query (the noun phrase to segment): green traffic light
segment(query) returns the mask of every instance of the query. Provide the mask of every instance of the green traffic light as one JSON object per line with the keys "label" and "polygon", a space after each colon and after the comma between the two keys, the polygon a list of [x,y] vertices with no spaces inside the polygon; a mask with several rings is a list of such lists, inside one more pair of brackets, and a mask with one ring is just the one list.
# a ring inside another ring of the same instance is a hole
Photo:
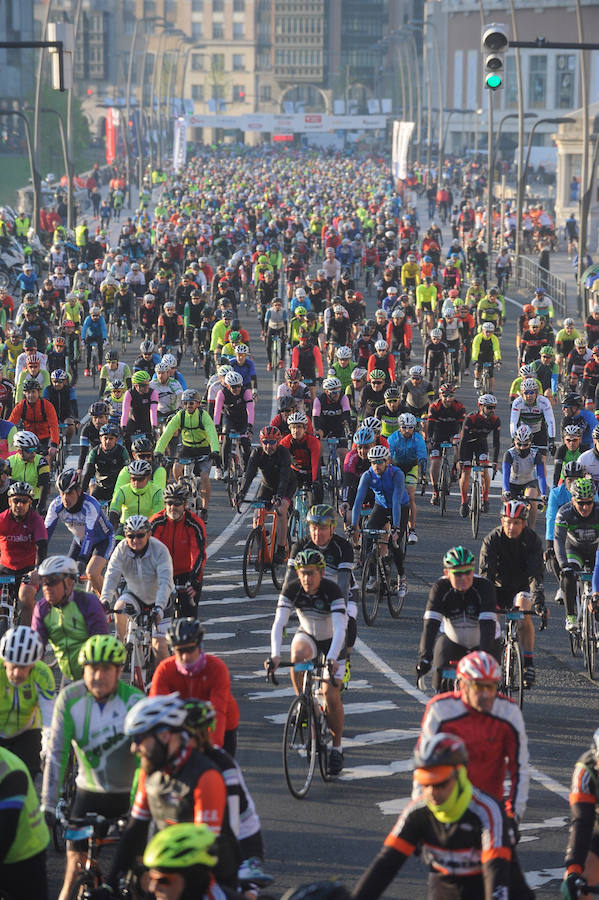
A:
{"label": "green traffic light", "polygon": [[488,74],[486,77],[486,83],[487,87],[494,90],[502,86],[502,79],[501,75],[493,73],[495,74]]}

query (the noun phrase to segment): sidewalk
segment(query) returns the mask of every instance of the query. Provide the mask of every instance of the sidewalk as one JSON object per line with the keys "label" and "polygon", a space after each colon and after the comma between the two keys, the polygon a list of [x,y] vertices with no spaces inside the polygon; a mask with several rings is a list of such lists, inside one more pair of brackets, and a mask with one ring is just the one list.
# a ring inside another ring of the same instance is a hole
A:
{"label": "sidewalk", "polygon": [[550,270],[551,274],[564,280],[567,286],[567,314],[576,320],[579,318],[578,313],[578,302],[574,266],[565,249],[561,249],[556,252],[551,254],[550,261]]}

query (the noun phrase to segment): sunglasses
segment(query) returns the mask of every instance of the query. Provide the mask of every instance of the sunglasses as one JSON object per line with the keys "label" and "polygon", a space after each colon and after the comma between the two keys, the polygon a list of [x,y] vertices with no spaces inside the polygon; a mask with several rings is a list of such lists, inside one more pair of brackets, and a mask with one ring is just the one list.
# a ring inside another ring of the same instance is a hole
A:
{"label": "sunglasses", "polygon": [[583,506],[585,507],[594,505],[594,501],[592,500],[578,500],[576,501],[579,506]]}
{"label": "sunglasses", "polygon": [[276,444],[277,443],[276,439],[262,439],[261,442],[264,445],[271,446]]}
{"label": "sunglasses", "polygon": [[180,507],[184,506],[184,501],[174,500],[166,500],[165,503],[166,506],[173,506]]}
{"label": "sunglasses", "polygon": [[56,575],[51,576],[43,577],[42,576],[41,581],[42,586],[48,586],[52,587],[63,581],[63,577]]}
{"label": "sunglasses", "polygon": [[497,406],[493,405],[485,405],[483,408],[486,410],[495,410]]}
{"label": "sunglasses", "polygon": [[194,651],[199,647],[199,643],[195,643],[191,645],[177,646],[174,648],[176,653],[182,654],[186,653],[190,653]]}
{"label": "sunglasses", "polygon": [[474,681],[469,682],[469,684],[475,690],[479,692],[490,691],[494,693],[498,691],[498,684],[494,683],[481,683]]}
{"label": "sunglasses", "polygon": [[11,497],[10,499],[13,503],[18,504],[26,504],[31,502],[31,498],[25,497]]}
{"label": "sunglasses", "polygon": [[383,385],[385,381],[381,380],[373,380],[372,379],[371,384],[376,385]]}
{"label": "sunglasses", "polygon": [[536,395],[537,391],[531,390],[525,390],[527,391],[523,391],[524,396],[532,396]]}
{"label": "sunglasses", "polygon": [[580,440],[580,436],[566,436],[565,438],[565,442],[569,442],[576,441]]}
{"label": "sunglasses", "polygon": [[148,532],[135,532],[133,533],[127,533],[126,536],[127,539],[137,539],[141,540],[142,539],[148,535]]}

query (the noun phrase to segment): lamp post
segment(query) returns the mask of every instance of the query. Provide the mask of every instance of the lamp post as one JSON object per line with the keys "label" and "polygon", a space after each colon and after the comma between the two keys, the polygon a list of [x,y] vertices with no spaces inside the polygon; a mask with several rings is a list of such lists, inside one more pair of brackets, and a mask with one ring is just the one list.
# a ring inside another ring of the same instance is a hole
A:
{"label": "lamp post", "polygon": [[[161,169],[163,160],[163,144],[164,128],[163,109],[164,101],[168,104],[169,100],[172,74],[176,67],[180,50],[180,38],[185,36],[180,29],[168,29],[168,38],[172,37],[179,38],[179,44],[174,48],[168,49],[164,48],[161,64],[158,88],[158,105],[157,109],[158,127],[158,165]],[[164,59],[169,56],[174,57],[170,64],[166,88],[163,95],[162,88],[162,72],[164,64]],[[166,118],[168,123],[170,120],[170,113],[167,107]]]}
{"label": "lamp post", "polygon": [[[519,118],[519,113],[507,113],[500,119],[495,136],[495,148],[499,145],[499,140],[502,133],[503,126],[504,122],[510,119]],[[524,113],[522,116],[523,119],[537,118],[539,114],[533,113]],[[495,149],[494,150],[495,155]]]}
{"label": "lamp post", "polygon": [[[152,76],[150,99],[150,120],[151,124],[149,137],[150,155],[150,166],[153,170],[155,156],[154,151],[154,143],[152,131],[154,125],[157,121],[157,117],[154,110],[156,97],[157,75],[159,68],[162,69],[160,63],[162,56],[164,39],[168,36],[168,29],[165,27],[158,39],[158,45],[156,53],[154,57],[154,64]],[[156,130],[156,138],[158,134]]]}
{"label": "lamp post", "polygon": [[536,129],[543,124],[553,124],[555,125],[571,123],[575,121],[568,117],[556,117],[554,118],[542,118],[535,121],[530,131],[526,155],[521,177],[521,182],[519,188],[521,192],[521,196],[524,197],[524,193],[533,139]]}
{"label": "lamp post", "polygon": [[[445,154],[445,147],[447,135],[451,118],[455,114],[469,115],[477,113],[477,111],[473,109],[449,108],[444,108],[443,112],[447,113],[447,119],[445,120],[444,129],[440,146],[439,157],[439,166],[441,166],[441,162]],[[433,107],[433,112],[439,112],[439,110]]]}
{"label": "lamp post", "polygon": [[[67,108],[66,137],[68,152],[68,158],[72,165],[73,153],[72,130],[72,111],[73,89],[71,85],[67,92]],[[70,170],[67,174],[69,182],[69,187],[67,197],[67,225],[69,229],[72,228],[73,222],[72,195],[72,173]],[[74,19],[74,46],[77,46],[77,38],[81,19],[82,7],[82,0],[77,0],[77,4]]]}
{"label": "lamp post", "polygon": [[[32,185],[32,221],[35,231],[39,230],[39,209],[40,187],[40,177],[35,165],[30,123],[24,112],[14,110],[0,110],[0,117],[16,116],[22,119],[24,123]],[[38,105],[38,114],[41,109]]]}
{"label": "lamp post", "polygon": [[[144,112],[144,103],[146,62],[149,46],[149,36],[147,36],[144,47],[138,80],[138,98],[139,126],[137,131],[138,145],[138,187],[141,193],[143,184],[144,142],[143,135],[147,133],[149,137],[151,147],[151,121]],[[165,22],[164,17],[160,16],[156,16],[144,20],[144,25],[148,23],[156,23],[157,26],[164,26]],[[146,120],[146,126],[144,129],[143,122],[144,116]]]}

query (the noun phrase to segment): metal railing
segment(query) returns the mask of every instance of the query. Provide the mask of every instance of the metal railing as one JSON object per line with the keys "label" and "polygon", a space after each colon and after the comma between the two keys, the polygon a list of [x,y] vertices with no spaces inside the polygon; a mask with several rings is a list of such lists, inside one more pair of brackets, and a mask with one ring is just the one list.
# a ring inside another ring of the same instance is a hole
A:
{"label": "metal railing", "polygon": [[518,287],[530,290],[531,295],[537,287],[543,287],[552,300],[556,315],[566,316],[567,312],[567,284],[564,279],[552,274],[529,257],[520,255],[514,259],[513,274],[513,281]]}

